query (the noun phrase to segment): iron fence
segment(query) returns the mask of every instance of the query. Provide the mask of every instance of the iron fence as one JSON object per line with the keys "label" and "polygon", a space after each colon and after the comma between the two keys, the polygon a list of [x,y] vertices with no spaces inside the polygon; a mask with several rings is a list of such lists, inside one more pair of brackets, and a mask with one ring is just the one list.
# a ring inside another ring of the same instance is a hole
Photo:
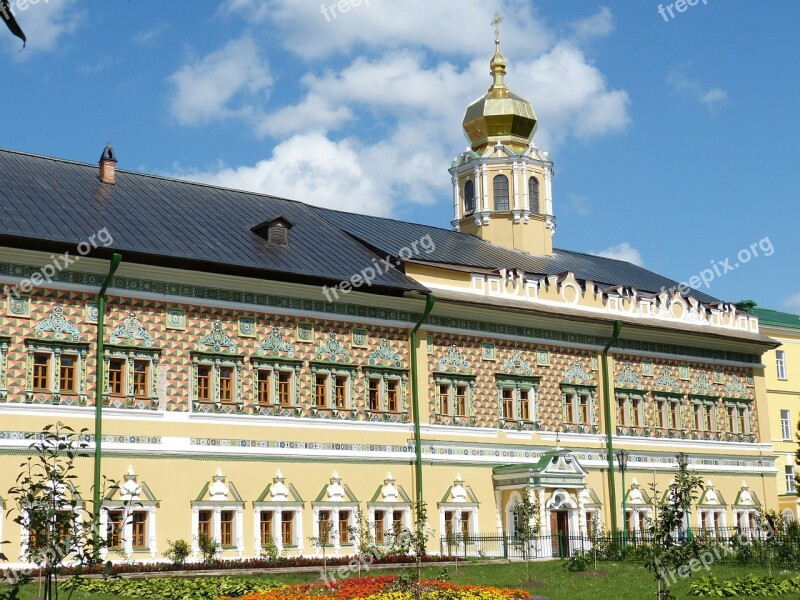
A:
{"label": "iron fence", "polygon": [[[579,553],[590,553],[599,561],[643,560],[653,543],[652,533],[645,531],[631,531],[625,535],[621,533],[590,536],[580,536],[568,535],[564,532],[538,537],[526,543],[513,534],[501,533],[449,536],[443,536],[440,540],[440,554],[464,558],[549,559],[568,559]],[[677,543],[690,543],[695,545],[697,553],[712,553],[713,562],[740,564],[763,564],[796,565],[800,560],[800,536],[797,532],[772,534],[758,529],[746,530],[730,528],[712,530],[697,528],[690,531],[682,530],[673,534]]]}

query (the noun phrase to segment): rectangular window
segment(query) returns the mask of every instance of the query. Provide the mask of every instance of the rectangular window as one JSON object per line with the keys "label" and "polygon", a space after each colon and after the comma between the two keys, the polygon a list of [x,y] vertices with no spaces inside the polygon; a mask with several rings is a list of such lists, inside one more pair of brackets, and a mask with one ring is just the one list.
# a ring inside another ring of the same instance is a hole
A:
{"label": "rectangular window", "polygon": [[461,533],[465,541],[469,539],[470,533],[470,513],[465,511],[461,513]]}
{"label": "rectangular window", "polygon": [[502,391],[503,413],[503,418],[508,420],[512,420],[515,418],[514,411],[514,390],[510,388],[503,388]]}
{"label": "rectangular window", "polygon": [[533,391],[531,390],[520,390],[519,407],[519,416],[520,420],[527,421],[531,420],[530,402],[530,398]]}
{"label": "rectangular window", "polygon": [[207,365],[199,365],[197,368],[197,396],[199,401],[203,402],[207,402],[211,401],[211,367]]}
{"label": "rectangular window", "polygon": [[575,408],[576,394],[571,393],[564,396],[564,419],[565,423],[571,424],[576,422],[575,415]]}
{"label": "rectangular window", "polygon": [[338,375],[335,378],[335,406],[339,409],[345,409],[347,405],[348,376]]}
{"label": "rectangular window", "polygon": [[693,430],[698,431],[702,431],[703,425],[703,405],[695,402],[692,406],[692,426]]}
{"label": "rectangular window", "polygon": [[234,519],[235,511],[220,511],[220,542],[223,547],[229,547],[233,546],[234,536],[233,529],[234,531]]}
{"label": "rectangular window", "polygon": [[378,544],[385,544],[385,512],[381,510],[376,510],[374,514],[375,534],[375,542]]}
{"label": "rectangular window", "polygon": [[123,538],[125,513],[121,510],[108,511],[107,536],[107,544],[110,549],[119,549],[123,547]]}
{"label": "rectangular window", "polygon": [[743,434],[750,434],[748,411],[745,407],[739,407],[738,412],[738,431]]}
{"label": "rectangular window", "polygon": [[59,385],[60,392],[77,392],[76,381],[76,377],[77,357],[69,355],[62,355],[60,362]]}
{"label": "rectangular window", "polygon": [[737,419],[737,411],[735,407],[729,406],[727,409],[727,417],[728,433],[736,433]]}
{"label": "rectangular window", "polygon": [[776,357],[777,373],[778,379],[785,380],[787,379],[786,359],[785,355],[785,351],[781,350],[776,350]]}
{"label": "rectangular window", "polygon": [[786,481],[787,493],[795,493],[796,491],[795,469],[794,465],[788,464],[785,467],[785,477]]}
{"label": "rectangular window", "polygon": [[386,379],[387,393],[387,411],[394,413],[399,412],[399,381],[394,379]]}
{"label": "rectangular window", "polygon": [[280,371],[278,375],[278,390],[279,402],[281,406],[292,406],[292,373],[289,371]]}
{"label": "rectangular window", "polygon": [[456,416],[467,416],[467,385],[456,385]]}
{"label": "rectangular window", "polygon": [[262,511],[260,514],[260,537],[262,546],[269,546],[273,541],[273,513],[270,511]]}
{"label": "rectangular window", "polygon": [[38,353],[34,355],[33,370],[33,389],[36,391],[50,391],[50,368],[51,354]]}
{"label": "rectangular window", "polygon": [[133,392],[135,397],[146,397],[150,395],[150,384],[149,380],[150,376],[150,362],[143,360],[134,360],[133,387]]}
{"label": "rectangular window", "polygon": [[633,425],[640,428],[644,427],[644,409],[643,400],[640,398],[634,398],[632,401]]}
{"label": "rectangular window", "polygon": [[669,429],[681,429],[682,427],[680,404],[678,401],[670,401],[670,406]]}
{"label": "rectangular window", "polygon": [[271,371],[263,369],[258,371],[257,388],[257,401],[259,405],[266,406],[271,404]]}
{"label": "rectangular window", "polygon": [[121,359],[111,359],[109,362],[109,394],[116,396],[120,396],[125,394],[124,377],[126,361]]}
{"label": "rectangular window", "polygon": [[440,406],[440,411],[442,415],[447,416],[450,414],[451,399],[450,395],[451,389],[449,384],[439,384]]}
{"label": "rectangular window", "polygon": [[225,403],[231,403],[234,399],[233,395],[234,379],[233,368],[224,366],[219,368],[219,380],[220,402]]}
{"label": "rectangular window", "polygon": [[317,374],[315,378],[315,406],[322,408],[327,407],[328,387],[328,374]]}
{"label": "rectangular window", "polygon": [[444,518],[444,524],[445,534],[448,538],[454,534],[454,511],[445,511]]}
{"label": "rectangular window", "polygon": [[282,543],[284,547],[290,546],[294,545],[294,511],[282,511],[281,518],[281,531]]}
{"label": "rectangular window", "polygon": [[381,407],[381,394],[382,380],[379,378],[370,378],[369,381],[368,397],[370,411],[380,411]]}
{"label": "rectangular window", "polygon": [[331,515],[330,511],[319,511],[319,537],[320,545],[328,545],[330,542],[330,536],[332,523],[331,522]]}
{"label": "rectangular window", "polygon": [[590,398],[588,394],[582,393],[579,397],[579,413],[580,423],[585,424],[590,424]]}
{"label": "rectangular window", "polygon": [[403,530],[403,511],[395,510],[392,514],[392,530],[396,536]]}
{"label": "rectangular window", "polygon": [[201,510],[198,514],[198,536],[202,537],[204,536],[210,540],[212,537],[212,522],[213,512],[209,510]]}
{"label": "rectangular window", "polygon": [[628,419],[626,417],[626,411],[627,397],[618,397],[617,402],[617,422],[618,426],[625,426],[629,425]]}
{"label": "rectangular window", "polygon": [[667,400],[657,400],[656,403],[656,424],[657,428],[662,429],[667,429],[667,415],[668,411],[667,406]]}
{"label": "rectangular window", "polygon": [[350,545],[350,511],[339,510],[338,531],[339,541],[340,545]]}
{"label": "rectangular window", "polygon": [[132,545],[134,549],[143,549],[148,546],[147,537],[147,513],[142,511],[133,512],[132,519]]}
{"label": "rectangular window", "polygon": [[715,430],[714,421],[714,404],[705,404],[704,407],[704,427],[705,431],[711,432]]}
{"label": "rectangular window", "polygon": [[780,410],[781,420],[782,439],[788,441],[792,440],[791,423],[790,410]]}

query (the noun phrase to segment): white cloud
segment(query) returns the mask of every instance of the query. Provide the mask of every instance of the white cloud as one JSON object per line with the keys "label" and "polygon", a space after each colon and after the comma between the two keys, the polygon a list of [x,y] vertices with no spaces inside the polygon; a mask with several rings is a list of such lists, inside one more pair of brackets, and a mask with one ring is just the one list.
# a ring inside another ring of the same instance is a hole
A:
{"label": "white cloud", "polygon": [[169,27],[168,23],[162,21],[157,23],[150,27],[136,33],[131,40],[138,45],[147,46],[155,43]]}
{"label": "white cloud", "polygon": [[800,291],[790,296],[783,301],[783,307],[787,310],[793,311],[800,314]]}
{"label": "white cloud", "polygon": [[[229,185],[279,194],[314,204],[331,203],[339,182],[369,190],[371,195],[351,204],[353,210],[389,215],[410,205],[431,203],[451,195],[448,171],[451,159],[468,145],[460,124],[466,107],[486,91],[491,82],[488,63],[493,51],[493,34],[488,24],[498,6],[514,16],[502,24],[503,51],[509,61],[508,84],[514,92],[532,102],[540,122],[536,144],[551,151],[570,138],[584,140],[621,131],[630,123],[628,93],[610,88],[604,76],[580,48],[580,40],[609,34],[614,26],[611,12],[605,9],[570,26],[567,38],[557,42],[526,0],[486,3],[466,3],[444,0],[433,3],[414,0],[404,3],[365,2],[329,22],[319,12],[319,6],[285,0],[229,0],[219,9],[223,19],[238,15],[263,30],[270,29],[271,43],[283,44],[302,57],[316,58],[305,67],[297,60],[281,73],[280,86],[290,89],[299,83],[300,92],[265,111],[251,102],[247,111],[221,111],[224,116],[238,116],[260,136],[268,136],[279,143],[270,157],[254,164],[212,168],[196,174],[205,181],[222,179]],[[302,170],[291,171],[301,148],[310,152],[314,146],[323,149],[319,160],[343,161],[344,171],[337,179],[335,169],[309,161]],[[189,112],[201,116],[182,123],[195,123],[210,119],[231,102],[213,96],[208,109]],[[328,191],[320,191],[319,181],[329,176],[335,179]],[[194,81],[198,65],[186,65],[185,69]],[[353,54],[341,60],[330,57],[331,53]],[[295,153],[284,157],[277,149],[291,148]],[[430,35],[431,23],[436,23],[437,35]],[[295,173],[293,178],[267,173]],[[176,117],[184,107],[172,108]],[[349,181],[355,172],[360,179]]]}
{"label": "white cloud", "polygon": [[572,195],[569,199],[567,209],[582,217],[586,217],[590,215],[593,207],[588,196],[582,195]]}
{"label": "white cloud", "polygon": [[610,247],[600,252],[594,253],[595,254],[602,257],[625,261],[636,265],[642,267],[644,266],[644,261],[639,250],[633,247],[628,242],[624,242],[619,245]]}
{"label": "white cloud", "polygon": [[26,4],[24,9],[20,9],[17,2],[11,3],[17,21],[27,37],[27,44],[25,50],[19,53],[20,40],[11,36],[3,36],[6,40],[6,46],[16,54],[20,60],[24,60],[38,52],[51,52],[57,49],[63,37],[74,32],[79,26],[83,20],[83,9],[76,0],[49,0]]}
{"label": "white cloud", "polygon": [[181,67],[167,79],[173,88],[170,100],[170,113],[181,125],[196,125],[237,116],[251,116],[261,110],[263,101],[272,82],[265,61],[259,54],[259,49],[251,38],[242,38],[230,42],[220,49]]}
{"label": "white cloud", "polygon": [[250,166],[224,167],[203,171],[178,171],[174,176],[184,179],[300,200],[316,205],[369,214],[384,215],[389,213],[389,207],[384,205],[377,196],[356,148],[350,141],[333,142],[320,134],[307,134],[293,137],[275,147],[271,157]]}
{"label": "white cloud", "polygon": [[703,85],[699,80],[691,78],[687,75],[686,70],[692,65],[688,63],[672,69],[668,75],[667,82],[674,94],[675,93],[696,101],[707,107],[709,110],[713,110],[718,104],[723,103],[728,100],[728,93],[723,89],[716,87],[708,87]]}

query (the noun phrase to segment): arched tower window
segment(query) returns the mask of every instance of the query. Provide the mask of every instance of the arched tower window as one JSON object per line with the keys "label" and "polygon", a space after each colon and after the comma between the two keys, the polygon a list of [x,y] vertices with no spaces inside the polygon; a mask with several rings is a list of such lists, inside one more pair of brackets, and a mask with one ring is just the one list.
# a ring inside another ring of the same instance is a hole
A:
{"label": "arched tower window", "polygon": [[529,178],[528,186],[529,184],[529,210],[534,213],[540,213],[540,193],[539,180],[533,176]]}
{"label": "arched tower window", "polygon": [[464,188],[464,210],[465,214],[469,214],[474,212],[475,208],[474,185],[472,181],[466,181]]}
{"label": "arched tower window", "polygon": [[498,175],[493,179],[494,195],[494,211],[509,211],[509,179],[504,175]]}

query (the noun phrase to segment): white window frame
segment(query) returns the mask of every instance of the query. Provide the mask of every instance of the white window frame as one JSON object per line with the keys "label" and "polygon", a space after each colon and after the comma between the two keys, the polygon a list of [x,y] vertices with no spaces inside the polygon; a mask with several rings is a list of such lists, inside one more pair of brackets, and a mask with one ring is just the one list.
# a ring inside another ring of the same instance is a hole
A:
{"label": "white window frame", "polygon": [[781,421],[782,439],[785,441],[791,441],[793,440],[791,424],[791,411],[789,410],[783,409],[780,411]]}
{"label": "white window frame", "polygon": [[787,371],[786,356],[784,350],[776,350],[776,359],[777,375],[778,379],[783,381],[788,379]]}
{"label": "white window frame", "polygon": [[[753,429],[751,405],[734,402],[726,402],[726,420],[728,413],[728,409],[733,407],[734,411],[733,430],[728,432],[729,434],[747,435],[751,435]],[[740,431],[742,412],[744,412],[744,419],[745,431]]]}
{"label": "white window frame", "polygon": [[[351,538],[350,542],[343,546],[340,544],[339,533],[339,517],[340,511],[349,511],[348,523],[350,528],[354,528],[356,523],[355,521],[358,508],[358,503],[330,503],[328,504],[320,504],[313,506],[312,515],[312,537],[319,541],[320,535],[320,524],[319,517],[321,512],[327,511],[331,513],[331,520],[332,525],[330,538],[326,548],[332,547],[334,553],[338,555],[343,548],[348,549],[355,548],[357,544],[357,540]],[[313,547],[318,554],[321,554],[321,547],[318,543],[314,543]]]}
{"label": "white window frame", "polygon": [[471,545],[478,543],[479,531],[479,510],[478,506],[463,505],[455,503],[440,506],[440,528],[442,543],[447,547],[447,537],[445,525],[445,517],[447,512],[453,512],[455,517],[453,521],[454,525],[454,534],[456,537],[458,546],[464,544],[461,525],[463,518],[463,513],[468,513],[469,532],[469,538],[468,543]]}
{"label": "white window frame", "polygon": [[[370,504],[368,508],[368,514],[371,537],[378,546],[390,546],[386,539],[397,533],[393,531],[393,521],[392,517],[394,511],[403,511],[403,528],[410,531],[412,526],[411,505],[404,503],[402,504]],[[383,542],[378,542],[376,538],[376,511],[384,511],[383,528],[385,538]]]}
{"label": "white window frame", "polygon": [[[624,399],[624,408],[621,422],[616,423],[618,427],[645,428],[645,413],[644,396],[640,393],[631,393],[627,391],[619,391],[615,394],[617,402],[617,407],[619,407],[619,401]],[[634,409],[638,403],[639,411]]]}
{"label": "white window frame", "polygon": [[[144,506],[138,505],[136,500],[130,503],[118,502],[103,502],[100,518],[100,529],[101,537],[104,541],[108,541],[109,512],[114,511],[123,511],[122,549],[126,560],[130,560],[135,553],[148,553],[150,558],[154,559],[158,557],[156,525],[156,517],[157,509],[156,505]],[[148,543],[145,548],[133,548],[133,517],[134,513],[147,513],[147,537]],[[104,546],[101,550],[101,556],[104,560],[111,549]]]}
{"label": "white window frame", "polygon": [[[562,398],[562,422],[566,425],[578,427],[593,427],[596,423],[597,417],[596,394],[596,388],[569,386],[562,386],[561,392]],[[583,397],[588,397],[588,407],[587,422],[583,422],[580,418],[580,402]],[[566,421],[567,411],[567,403],[571,403],[574,421],[570,422]]]}
{"label": "white window frame", "polygon": [[[199,545],[199,512],[204,511],[212,511],[211,527],[212,531],[212,538],[220,547],[220,553],[234,549],[240,559],[244,556],[244,540],[243,517],[244,507],[242,503],[221,504],[209,503],[198,503],[192,505],[192,549],[193,557],[197,558],[200,552]],[[233,532],[235,545],[222,547],[221,530],[221,515],[222,511],[234,511]]]}
{"label": "white window frame", "polygon": [[791,455],[787,455],[787,462],[784,469],[785,479],[787,490],[787,494],[792,494],[796,493],[797,489],[795,477],[795,466],[793,460],[794,457]]}
{"label": "white window frame", "polygon": [[[254,546],[258,554],[265,547],[262,543],[260,526],[262,513],[272,513],[272,537],[279,554],[289,551],[303,552],[303,533],[302,529],[303,517],[303,507],[296,504],[272,503],[259,503],[254,506]],[[282,532],[282,516],[284,512],[293,512],[292,543],[288,546],[284,546]]]}

